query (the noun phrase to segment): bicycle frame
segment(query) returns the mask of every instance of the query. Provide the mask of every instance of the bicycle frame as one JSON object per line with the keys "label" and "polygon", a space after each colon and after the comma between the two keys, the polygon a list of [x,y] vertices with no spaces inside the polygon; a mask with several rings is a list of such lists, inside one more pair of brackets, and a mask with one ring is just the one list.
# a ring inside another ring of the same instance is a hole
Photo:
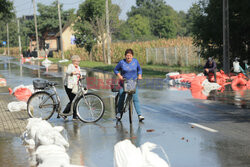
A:
{"label": "bicycle frame", "polygon": [[79,87],[78,92],[73,100],[70,108],[70,112],[69,113],[65,113],[61,112],[61,103],[60,98],[56,90],[56,87],[54,86],[50,86],[53,88],[45,91],[51,95],[49,96],[40,103],[39,107],[45,107],[48,105],[44,105],[45,103],[50,97],[54,99],[55,100],[55,104],[53,104],[55,108],[55,110],[58,114],[58,116],[56,117],[63,116],[69,116],[73,114],[73,111],[76,100],[80,97],[87,93],[87,88],[82,86],[81,81],[83,79],[79,79],[78,84]]}
{"label": "bicycle frame", "polygon": [[133,100],[133,94],[130,93],[126,93],[126,97],[124,101],[124,105],[122,109],[122,112],[125,113],[126,112],[126,108],[129,104],[130,101]]}

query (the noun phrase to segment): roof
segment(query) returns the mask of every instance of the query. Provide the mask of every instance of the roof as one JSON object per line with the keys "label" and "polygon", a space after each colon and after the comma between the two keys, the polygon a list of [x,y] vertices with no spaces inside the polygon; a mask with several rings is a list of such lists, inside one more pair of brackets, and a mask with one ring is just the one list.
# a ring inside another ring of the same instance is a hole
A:
{"label": "roof", "polygon": [[[66,23],[63,28],[62,31],[63,32],[69,27],[71,26],[72,22],[70,22],[70,21]],[[60,31],[57,33],[56,33],[55,37],[60,37]]]}

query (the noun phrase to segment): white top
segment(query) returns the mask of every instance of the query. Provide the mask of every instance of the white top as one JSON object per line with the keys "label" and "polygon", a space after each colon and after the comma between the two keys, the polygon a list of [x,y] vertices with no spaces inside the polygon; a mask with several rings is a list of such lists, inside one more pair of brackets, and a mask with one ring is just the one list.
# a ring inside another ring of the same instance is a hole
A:
{"label": "white top", "polygon": [[241,72],[239,62],[238,61],[234,61],[233,64],[233,65],[234,72],[238,72],[237,73]]}
{"label": "white top", "polygon": [[67,68],[66,75],[66,77],[64,81],[64,85],[68,87],[70,89],[72,89],[75,84],[77,84],[78,78],[78,76],[76,75],[70,75],[74,72],[76,72],[80,74],[80,68],[78,65],[77,68],[72,64],[69,64]]}

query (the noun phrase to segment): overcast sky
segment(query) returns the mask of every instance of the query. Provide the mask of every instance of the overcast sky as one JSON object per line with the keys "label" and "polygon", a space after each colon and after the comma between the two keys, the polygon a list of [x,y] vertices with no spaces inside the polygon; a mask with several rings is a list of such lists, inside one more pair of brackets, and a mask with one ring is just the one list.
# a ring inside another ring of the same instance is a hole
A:
{"label": "overcast sky", "polygon": [[[32,0],[13,0],[15,8],[16,8],[17,16],[18,17],[20,17],[24,15],[33,15],[33,5]],[[192,3],[199,1],[197,0],[165,0],[168,5],[172,6],[174,10],[178,11],[182,10],[186,12],[187,12],[190,7],[191,7]],[[112,2],[119,5],[122,10],[120,17],[120,18],[124,20],[127,18],[126,13],[130,10],[131,6],[135,6],[135,4],[136,0],[112,0]],[[63,3],[63,9],[66,10],[72,8],[78,9],[79,4],[83,3],[86,0],[59,0],[62,5]],[[36,3],[40,3],[48,5],[49,5],[55,0],[35,0]]]}

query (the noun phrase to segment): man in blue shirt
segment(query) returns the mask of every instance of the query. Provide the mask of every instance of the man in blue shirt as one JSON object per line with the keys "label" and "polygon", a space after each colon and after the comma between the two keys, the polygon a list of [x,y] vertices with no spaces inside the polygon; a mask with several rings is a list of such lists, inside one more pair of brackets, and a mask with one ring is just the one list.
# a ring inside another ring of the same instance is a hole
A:
{"label": "man in blue shirt", "polygon": [[[133,79],[133,80],[138,79],[142,79],[142,70],[139,63],[137,59],[133,58],[133,50],[131,49],[127,49],[125,52],[125,59],[121,60],[117,65],[114,70],[114,73],[118,76],[119,80],[123,81],[124,79],[128,80]],[[119,91],[120,95],[118,105],[118,112],[116,116],[116,117],[119,121],[121,118],[121,111],[124,104],[125,94],[125,93],[123,90],[123,86],[121,83],[121,88]],[[139,121],[145,120],[144,119],[144,118],[141,114],[137,87],[136,90],[135,94],[133,94],[133,101],[135,108],[136,111],[138,115]]]}

